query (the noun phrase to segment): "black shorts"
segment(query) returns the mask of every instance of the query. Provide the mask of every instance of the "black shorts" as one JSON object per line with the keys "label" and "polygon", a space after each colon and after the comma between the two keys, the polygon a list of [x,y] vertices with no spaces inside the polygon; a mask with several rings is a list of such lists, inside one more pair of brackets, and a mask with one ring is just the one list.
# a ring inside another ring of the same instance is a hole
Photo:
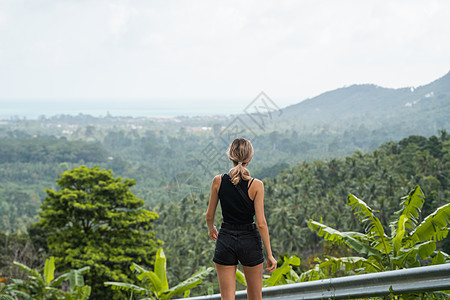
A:
{"label": "black shorts", "polygon": [[262,241],[259,232],[255,226],[245,229],[235,229],[223,228],[223,225],[219,232],[218,239],[217,237],[213,261],[218,264],[223,265],[237,265],[239,261],[244,266],[252,267],[264,262],[264,258],[262,248]]}

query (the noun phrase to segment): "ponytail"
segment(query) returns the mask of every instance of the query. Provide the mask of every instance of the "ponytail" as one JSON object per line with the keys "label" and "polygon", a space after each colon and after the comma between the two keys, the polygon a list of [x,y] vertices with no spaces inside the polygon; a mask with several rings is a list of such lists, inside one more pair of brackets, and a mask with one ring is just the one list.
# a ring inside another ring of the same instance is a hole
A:
{"label": "ponytail", "polygon": [[234,162],[234,167],[229,170],[229,175],[233,184],[236,186],[241,179],[246,180],[251,180],[250,171],[246,167],[252,158],[253,154],[253,148],[250,141],[246,139],[242,138],[238,138],[233,141],[228,149],[227,153],[230,160]]}

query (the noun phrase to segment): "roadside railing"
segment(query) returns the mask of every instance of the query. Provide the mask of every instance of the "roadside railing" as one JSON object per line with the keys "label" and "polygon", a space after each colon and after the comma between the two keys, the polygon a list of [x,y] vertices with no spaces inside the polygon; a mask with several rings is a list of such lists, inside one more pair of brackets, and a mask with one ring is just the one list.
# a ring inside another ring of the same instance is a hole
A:
{"label": "roadside railing", "polygon": [[[422,292],[450,290],[450,264],[444,264],[442,265],[437,265],[398,270],[335,278],[263,288],[263,299],[285,299],[283,300],[298,299],[310,300],[319,299],[349,299],[380,296],[385,296],[392,293],[396,295]],[[220,299],[220,294],[188,298],[192,300]],[[238,291],[236,294],[236,299],[247,299],[246,291]]]}

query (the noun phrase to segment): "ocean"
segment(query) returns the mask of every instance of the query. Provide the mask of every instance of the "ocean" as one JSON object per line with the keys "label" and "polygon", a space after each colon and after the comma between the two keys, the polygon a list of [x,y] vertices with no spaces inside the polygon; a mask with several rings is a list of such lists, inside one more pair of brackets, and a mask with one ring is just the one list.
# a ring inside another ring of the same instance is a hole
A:
{"label": "ocean", "polygon": [[191,103],[189,101],[174,103],[172,104],[167,101],[160,103],[147,103],[119,102],[115,101],[110,103],[106,102],[70,101],[51,102],[47,101],[8,101],[0,100],[0,119],[3,120],[14,118],[37,119],[43,116],[48,117],[65,114],[66,115],[75,115],[84,114],[96,117],[103,117],[109,115],[117,117],[120,116],[141,117],[156,118],[168,118],[180,116],[200,116],[229,115],[242,113],[245,106],[239,107],[231,105],[227,106],[222,103],[219,105],[213,101],[202,103],[197,102]]}

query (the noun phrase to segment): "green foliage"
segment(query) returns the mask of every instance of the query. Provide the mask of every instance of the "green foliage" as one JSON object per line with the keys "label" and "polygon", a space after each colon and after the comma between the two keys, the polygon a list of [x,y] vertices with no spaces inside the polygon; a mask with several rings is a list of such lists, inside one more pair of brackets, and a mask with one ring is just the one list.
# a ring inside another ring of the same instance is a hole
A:
{"label": "green foliage", "polygon": [[236,280],[244,286],[247,286],[247,284],[246,280],[245,275],[242,271],[237,268],[236,271]]}
{"label": "green foliage", "polygon": [[[42,274],[35,270],[23,264],[16,262],[13,263],[28,276],[26,280],[17,279],[13,279],[11,284],[9,284],[5,290],[10,296],[19,297],[22,299],[53,300],[65,299],[66,300],[88,300],[91,290],[89,286],[84,285],[82,274],[89,270],[89,267],[76,270],[72,270],[55,278],[55,270],[54,257],[51,257],[45,261],[45,266]],[[59,287],[66,280],[70,280],[70,291],[65,291]],[[77,278],[77,280],[72,279]]]}
{"label": "green foliage", "polygon": [[[300,266],[300,258],[294,255],[289,257],[285,256],[283,258],[283,264],[276,269],[271,275],[263,275],[263,287],[267,287],[286,284],[293,283],[299,280],[299,276],[294,270],[292,266]],[[247,285],[244,273],[238,269],[236,271],[236,278],[238,282],[245,286]]]}
{"label": "green foliage", "polygon": [[[384,232],[388,232],[393,217],[399,206],[398,200],[408,192],[404,187],[421,185],[427,193],[427,200],[417,217],[419,222],[439,207],[446,204],[450,193],[448,181],[450,165],[449,143],[436,143],[433,137],[428,138],[407,138],[398,143],[393,142],[385,143],[375,151],[368,153],[357,152],[347,158],[326,161],[304,162],[282,172],[275,178],[265,180],[265,201],[266,217],[273,237],[272,248],[275,253],[304,253],[308,255],[324,251],[318,239],[305,226],[309,219],[319,220],[323,217],[323,223],[332,228],[355,232],[363,229],[358,218],[348,210],[343,209],[346,204],[349,190],[359,195],[376,214],[378,221],[374,220],[369,224],[377,230],[383,228]],[[385,237],[381,234],[378,247],[389,247],[383,241]],[[448,244],[444,241],[437,245],[445,250],[450,250]],[[406,176],[404,170],[411,170],[413,176]],[[338,254],[326,253],[334,256]],[[436,156],[430,155],[435,152]]]}
{"label": "green foliage", "polygon": [[[11,184],[3,185],[3,190],[0,186],[0,228],[3,228],[6,233],[12,233],[22,228],[22,232],[26,231],[24,230],[29,224],[38,220],[37,211],[41,203],[40,199],[38,195],[28,190],[20,190],[24,188],[19,185]],[[29,189],[31,186],[27,186]]]}
{"label": "green foliage", "polygon": [[385,254],[390,253],[392,249],[391,245],[386,241],[387,237],[384,231],[384,229],[380,221],[373,213],[372,209],[363,201],[359,199],[353,195],[349,195],[348,200],[348,204],[356,214],[361,216],[362,223],[367,223],[366,229],[367,235],[374,238],[371,245],[374,249],[380,251]]}
{"label": "green foliage", "polygon": [[69,171],[64,172],[57,182],[59,190],[46,189],[47,197],[42,204],[41,221],[32,226],[32,232],[46,235],[50,254],[55,257],[56,265],[64,271],[89,266],[90,270],[86,275],[86,281],[92,288],[92,297],[97,298],[113,299],[120,298],[120,294],[112,295],[110,289],[105,289],[103,282],[112,280],[131,281],[128,266],[134,261],[146,265],[152,265],[152,258],[159,242],[155,241],[152,222],[157,218],[157,214],[143,208],[144,201],[135,197],[129,189],[135,184],[135,180],[123,180],[119,178],[114,178],[111,171],[102,170],[98,167],[89,168],[82,166]]}
{"label": "green foliage", "polygon": [[70,271],[67,276],[68,279],[70,284],[70,297],[66,296],[67,300],[77,300],[88,299],[90,294],[91,294],[91,287],[89,286],[85,286],[84,283],[84,279],[82,275],[80,275],[90,269],[88,268],[90,267],[85,267],[78,270],[70,270]]}
{"label": "green foliage", "polygon": [[430,239],[430,235],[433,240],[439,241],[447,237],[449,229],[446,227],[448,223],[450,216],[450,203],[440,207],[434,212],[424,219],[424,221],[415,228],[411,233],[411,243],[422,242]]}
{"label": "green foliage", "polygon": [[[417,225],[418,216],[424,202],[424,194],[418,186],[402,199],[403,208],[399,213],[398,219],[391,224],[392,232],[391,236],[387,236],[379,220],[374,214],[371,208],[363,201],[351,194],[348,197],[348,204],[365,225],[365,235],[357,232],[340,232],[310,219],[308,226],[330,242],[343,242],[350,248],[359,254],[364,256],[357,259],[353,258],[330,258],[323,262],[319,262],[318,267],[311,271],[314,275],[308,274],[302,277],[307,278],[321,278],[334,275],[345,266],[345,273],[367,273],[421,266],[427,264],[427,260],[433,264],[449,262],[450,258],[447,254],[436,250],[436,243],[447,235],[450,222],[449,204],[442,206],[424,220],[421,224]],[[326,270],[329,266],[332,272]]]}
{"label": "green foliage", "polygon": [[0,140],[0,164],[9,163],[19,163],[40,162],[47,163],[51,162],[60,163],[66,162],[79,163],[80,161],[97,163],[106,161],[108,154],[100,145],[96,144],[79,141],[70,141],[48,137],[20,139],[10,139]]}
{"label": "green foliage", "polygon": [[318,280],[339,276],[347,275],[351,275],[358,274],[366,272],[377,272],[382,271],[378,265],[363,257],[354,256],[346,257],[339,257],[341,258],[327,256],[323,259],[316,258],[314,262],[314,267],[300,274],[299,278],[296,282],[302,282]]}
{"label": "green foliage", "polygon": [[11,289],[12,288],[8,285],[4,283],[7,279],[6,277],[0,277],[0,300],[14,300],[14,298],[12,296],[8,295],[10,293]]}
{"label": "green foliage", "polygon": [[[180,118],[172,120],[157,120],[137,118],[99,118],[83,115],[76,116],[60,116],[32,121],[15,120],[0,126],[0,141],[5,140],[15,145],[11,150],[8,145],[4,148],[11,159],[0,164],[0,230],[11,233],[19,229],[23,231],[33,222],[42,200],[45,196],[42,191],[53,184],[59,174],[81,164],[91,166],[98,165],[126,178],[134,178],[140,183],[133,188],[134,193],[152,207],[162,202],[168,203],[175,202],[187,196],[195,189],[197,193],[209,191],[211,177],[230,168],[227,160],[215,161],[205,154],[225,153],[226,146],[222,141],[223,133],[220,129],[226,128],[234,119],[226,117]],[[423,123],[418,127],[425,130],[399,130],[399,126],[378,128],[383,122],[374,121],[375,129],[367,124],[368,117],[353,116],[351,122],[339,122],[341,127],[335,128],[325,122],[300,125],[301,121],[297,116],[295,122],[288,117],[286,111],[276,123],[268,122],[264,130],[252,128],[258,137],[254,142],[256,152],[251,167],[252,176],[262,179],[274,177],[285,169],[300,162],[344,157],[352,154],[355,150],[366,151],[375,149],[386,140],[398,140],[410,134],[420,134],[428,136],[436,132],[436,128],[445,128],[444,122],[425,129]],[[446,159],[444,146],[449,136],[444,134],[427,140],[425,145],[418,139],[409,139],[405,148],[398,147],[397,151],[404,152],[391,166],[402,165],[403,174],[409,176],[400,180],[409,181],[413,176],[418,178],[417,165],[422,166],[429,176],[425,182],[404,183],[398,186],[408,186],[419,184],[439,202],[443,196],[438,190],[446,190],[444,173],[436,171]],[[25,193],[33,199],[28,200],[21,197],[9,197],[9,190]],[[289,239],[283,239],[284,246],[294,250],[302,243],[289,243]],[[255,122],[243,116],[243,121],[250,126]],[[203,127],[216,129],[199,131],[193,129]],[[336,196],[344,197],[343,193],[335,191]],[[3,222],[12,213],[15,217]],[[379,209],[371,204],[369,198],[365,197],[374,209]],[[417,142],[421,144],[416,147],[411,146]],[[396,177],[392,183],[398,184]],[[443,186],[427,187],[435,184]],[[338,160],[338,172],[341,167]],[[2,193],[3,187],[8,193]],[[359,191],[352,189],[363,197]]]}
{"label": "green foliage", "polygon": [[135,294],[141,295],[141,299],[169,299],[175,296],[183,294],[183,292],[186,297],[191,289],[200,284],[205,277],[215,269],[211,268],[202,268],[196,273],[174,287],[169,288],[168,281],[166,275],[166,258],[162,249],[157,251],[154,267],[154,271],[149,271],[138,265],[133,263],[130,269],[137,274],[137,278],[140,282],[139,286],[122,282],[105,282],[105,286],[109,286],[114,290],[122,290],[131,292],[131,298]]}
{"label": "green foliage", "polygon": [[283,264],[276,269],[269,277],[264,278],[263,283],[263,287],[268,287],[278,285],[282,285],[296,282],[299,278],[298,274],[293,270],[292,266],[300,266],[300,259],[296,255],[288,257],[283,257]]}

